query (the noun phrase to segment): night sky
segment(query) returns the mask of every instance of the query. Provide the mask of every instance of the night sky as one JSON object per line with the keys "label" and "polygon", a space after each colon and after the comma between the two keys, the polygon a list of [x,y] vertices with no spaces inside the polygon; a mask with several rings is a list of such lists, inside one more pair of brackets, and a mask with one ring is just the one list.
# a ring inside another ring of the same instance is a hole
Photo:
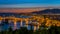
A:
{"label": "night sky", "polygon": [[9,8],[14,7],[12,8],[16,7],[18,8],[21,7],[42,7],[53,6],[57,6],[55,7],[60,6],[60,0],[0,0],[0,8],[4,8],[3,7],[7,8],[7,7]]}

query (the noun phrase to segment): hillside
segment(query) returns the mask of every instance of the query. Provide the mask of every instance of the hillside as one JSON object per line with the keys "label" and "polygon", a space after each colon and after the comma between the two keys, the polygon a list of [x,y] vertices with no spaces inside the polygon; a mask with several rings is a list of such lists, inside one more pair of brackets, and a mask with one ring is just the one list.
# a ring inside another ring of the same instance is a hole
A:
{"label": "hillside", "polygon": [[35,14],[60,14],[60,9],[45,9],[47,10],[37,11],[31,13]]}

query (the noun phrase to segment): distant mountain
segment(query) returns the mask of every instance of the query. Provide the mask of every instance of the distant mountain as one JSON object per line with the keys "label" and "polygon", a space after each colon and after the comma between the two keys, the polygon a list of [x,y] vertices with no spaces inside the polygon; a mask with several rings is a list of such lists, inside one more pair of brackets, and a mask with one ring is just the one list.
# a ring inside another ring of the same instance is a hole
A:
{"label": "distant mountain", "polygon": [[60,14],[60,9],[45,9],[47,10],[37,11],[31,13],[35,14]]}
{"label": "distant mountain", "polygon": [[28,15],[33,14],[60,14],[60,9],[44,9],[46,10],[34,11],[30,13],[0,13],[0,16],[13,16],[13,15],[18,17],[19,16],[22,14],[26,15],[24,14]]}

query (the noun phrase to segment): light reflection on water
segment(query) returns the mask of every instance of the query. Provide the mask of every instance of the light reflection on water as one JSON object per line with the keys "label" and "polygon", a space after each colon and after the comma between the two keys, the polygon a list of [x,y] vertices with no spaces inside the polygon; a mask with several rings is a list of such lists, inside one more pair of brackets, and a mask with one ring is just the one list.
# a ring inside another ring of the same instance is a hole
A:
{"label": "light reflection on water", "polygon": [[[0,31],[9,30],[7,29],[11,26],[14,31],[14,23],[12,22],[8,24],[3,23],[3,21],[1,22],[5,25],[1,25],[0,23]],[[32,17],[30,16],[18,15],[15,14],[14,16],[18,18],[27,18]],[[8,14],[10,13],[7,14],[3,13],[1,14],[0,15],[0,16],[5,17],[6,16],[10,16],[14,14]],[[20,22],[17,22],[17,27],[15,28],[19,29],[20,27]],[[30,26],[28,26],[27,29],[30,30]],[[26,23],[23,23],[23,27],[24,25]]]}
{"label": "light reflection on water", "polygon": [[[1,27],[0,25],[0,31],[9,30],[7,29],[11,26],[14,31],[14,23],[13,22],[9,24],[7,24],[1,25],[0,23]],[[16,26],[17,24],[16,29],[20,29],[20,22],[17,22]],[[32,26],[28,25],[27,29],[30,30],[30,27]],[[24,26],[26,24],[24,23],[21,25]],[[33,30],[33,25],[32,28]]]}

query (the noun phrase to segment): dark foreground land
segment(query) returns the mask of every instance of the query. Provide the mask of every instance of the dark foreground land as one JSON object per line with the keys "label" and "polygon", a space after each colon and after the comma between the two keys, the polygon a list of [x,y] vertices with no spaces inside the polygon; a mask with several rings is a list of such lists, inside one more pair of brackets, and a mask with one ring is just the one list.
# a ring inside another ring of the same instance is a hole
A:
{"label": "dark foreground land", "polygon": [[25,27],[21,27],[20,29],[17,29],[13,31],[11,28],[11,26],[8,30],[2,31],[1,30],[0,34],[60,34],[60,27],[54,26],[52,26],[48,29],[47,30],[45,26],[42,30],[40,29],[39,29],[35,31],[31,30],[33,29],[29,30]]}

